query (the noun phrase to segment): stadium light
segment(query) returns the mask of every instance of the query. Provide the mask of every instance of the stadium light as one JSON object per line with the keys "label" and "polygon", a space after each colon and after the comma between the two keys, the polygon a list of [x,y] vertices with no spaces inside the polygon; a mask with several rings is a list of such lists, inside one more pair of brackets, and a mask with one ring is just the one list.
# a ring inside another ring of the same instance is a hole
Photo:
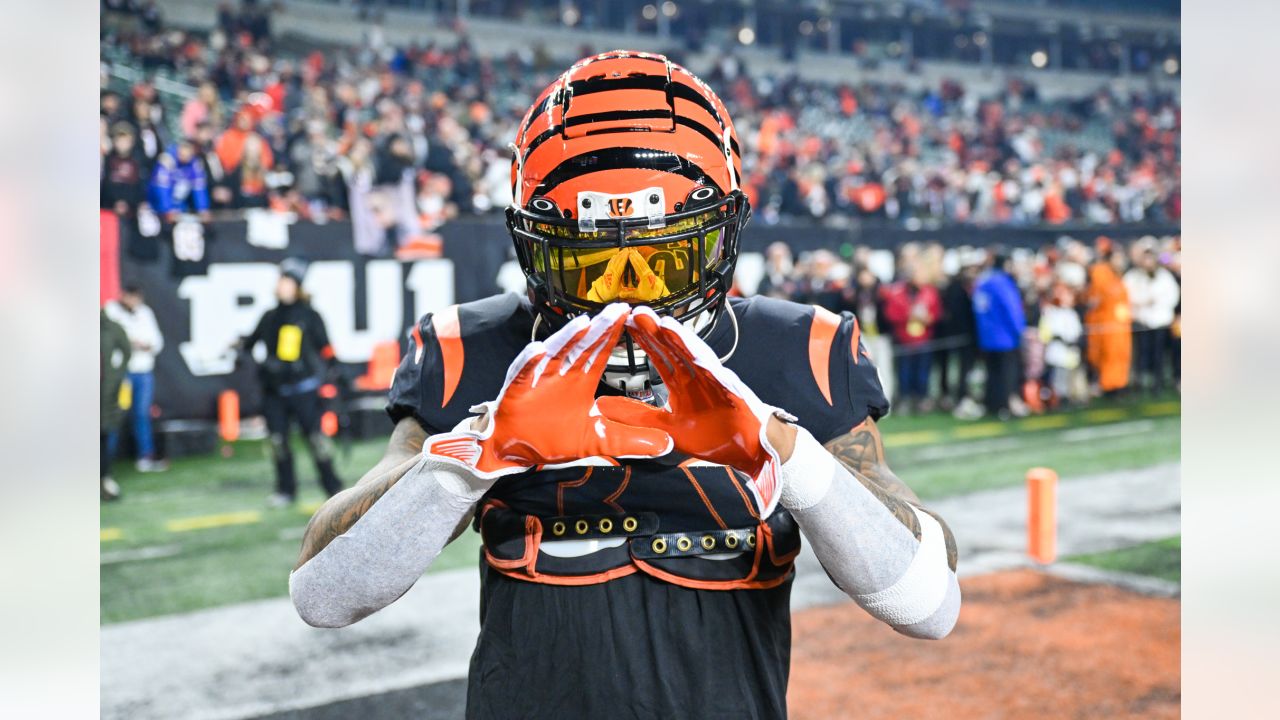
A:
{"label": "stadium light", "polygon": [[1043,50],[1036,50],[1031,54],[1030,59],[1032,65],[1037,68],[1044,68],[1048,62],[1048,54]]}
{"label": "stadium light", "polygon": [[744,45],[750,45],[754,43],[756,38],[755,31],[749,27],[743,27],[739,29],[737,36],[739,42]]}
{"label": "stadium light", "polygon": [[656,6],[652,4],[647,4],[642,9],[642,17],[646,20],[652,21],[656,19],[658,12],[658,10]]}
{"label": "stadium light", "polygon": [[673,18],[678,14],[678,7],[676,3],[670,0],[662,3],[661,10],[664,17]]}

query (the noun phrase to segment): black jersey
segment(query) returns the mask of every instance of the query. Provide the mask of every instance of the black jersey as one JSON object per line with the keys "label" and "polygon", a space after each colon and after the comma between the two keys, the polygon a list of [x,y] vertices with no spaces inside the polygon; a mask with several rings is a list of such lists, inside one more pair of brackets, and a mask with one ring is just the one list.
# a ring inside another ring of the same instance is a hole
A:
{"label": "black jersey", "polygon": [[[613,717],[628,718],[784,718],[790,643],[789,591],[801,535],[787,512],[780,508],[764,519],[741,473],[705,462],[587,459],[580,463],[533,470],[504,478],[480,501],[476,523],[483,537],[481,630],[469,677],[469,718]],[[862,347],[854,316],[767,297],[730,300],[733,317],[723,314],[706,338],[717,354],[733,353],[725,363],[765,402],[789,411],[822,443],[889,409],[874,368]],[[535,319],[526,299],[510,294],[452,307],[424,318],[412,329],[410,346],[393,382],[388,410],[394,421],[413,416],[430,434],[449,431],[470,413],[468,408],[498,396],[509,364],[531,340]],[[584,556],[549,552],[551,541],[600,540],[599,549]]]}
{"label": "black jersey", "polygon": [[250,350],[259,340],[265,345],[266,359],[258,366],[261,379],[267,391],[274,391],[306,381],[320,379],[325,365],[334,355],[322,318],[307,301],[300,300],[287,305],[281,304],[265,313],[254,330],[245,340],[244,347]]}

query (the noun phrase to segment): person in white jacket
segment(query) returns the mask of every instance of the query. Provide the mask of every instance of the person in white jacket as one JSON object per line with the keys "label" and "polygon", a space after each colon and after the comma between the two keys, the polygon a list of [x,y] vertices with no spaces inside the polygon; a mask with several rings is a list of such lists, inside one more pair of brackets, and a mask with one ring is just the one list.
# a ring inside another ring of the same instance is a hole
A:
{"label": "person in white jacket", "polygon": [[119,300],[108,302],[105,309],[109,317],[123,327],[129,339],[132,351],[128,366],[128,379],[131,391],[129,418],[137,451],[137,469],[142,472],[155,472],[167,469],[167,462],[157,459],[151,420],[151,409],[154,398],[154,373],[155,361],[164,344],[163,337],[152,309],[146,305],[142,289],[133,284],[124,286]]}
{"label": "person in white jacket", "polygon": [[1155,249],[1147,248],[1139,256],[1136,265],[1122,277],[1130,300],[1134,324],[1136,381],[1138,386],[1152,392],[1160,392],[1165,386],[1172,339],[1170,330],[1180,298],[1180,286],[1171,272],[1159,264]]}

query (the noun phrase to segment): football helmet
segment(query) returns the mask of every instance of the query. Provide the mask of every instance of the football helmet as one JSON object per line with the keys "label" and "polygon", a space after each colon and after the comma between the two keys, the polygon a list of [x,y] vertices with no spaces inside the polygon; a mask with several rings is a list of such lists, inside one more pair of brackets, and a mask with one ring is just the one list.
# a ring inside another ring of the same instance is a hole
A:
{"label": "football helmet", "polygon": [[[690,72],[661,55],[619,49],[580,60],[541,93],[525,115],[512,148],[513,204],[507,209],[507,222],[531,297],[542,321],[556,328],[575,315],[596,313],[612,302],[641,303],[706,333],[726,303],[738,254],[739,235],[750,216],[749,202],[740,188],[741,160],[737,137],[725,106],[712,90]],[[611,369],[624,365],[637,374],[647,367],[628,338],[625,362],[615,356]]]}

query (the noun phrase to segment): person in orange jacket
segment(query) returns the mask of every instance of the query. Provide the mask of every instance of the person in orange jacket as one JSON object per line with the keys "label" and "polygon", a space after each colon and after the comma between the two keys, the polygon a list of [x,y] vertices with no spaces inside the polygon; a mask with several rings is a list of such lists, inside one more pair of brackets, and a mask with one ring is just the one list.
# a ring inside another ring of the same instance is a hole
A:
{"label": "person in orange jacket", "polygon": [[1126,261],[1123,250],[1112,249],[1109,243],[1101,246],[1099,258],[1089,269],[1089,282],[1085,295],[1086,312],[1084,316],[1087,336],[1087,361],[1097,375],[1099,386],[1103,394],[1114,394],[1126,388],[1129,382],[1132,349],[1131,314],[1128,294],[1122,279]]}

